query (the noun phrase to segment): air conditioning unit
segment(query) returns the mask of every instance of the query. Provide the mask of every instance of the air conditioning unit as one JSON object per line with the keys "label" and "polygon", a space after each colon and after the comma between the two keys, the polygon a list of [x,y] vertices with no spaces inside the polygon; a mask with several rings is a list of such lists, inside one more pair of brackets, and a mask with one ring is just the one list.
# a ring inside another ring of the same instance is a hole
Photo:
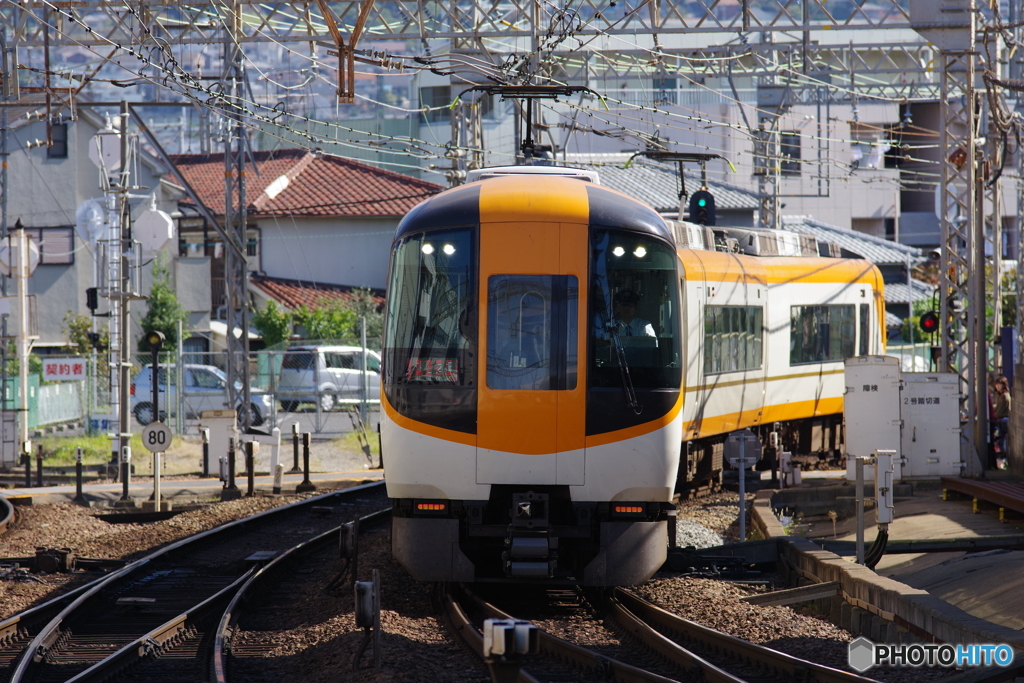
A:
{"label": "air conditioning unit", "polygon": [[683,221],[666,220],[672,230],[675,237],[676,247],[683,249],[706,250],[715,250],[715,234],[709,227]]}
{"label": "air conditioning unit", "polygon": [[466,182],[471,182],[509,175],[538,175],[568,177],[599,184],[599,174],[595,171],[590,170],[555,166],[527,166],[513,166],[495,167],[471,170],[467,172]]}
{"label": "air conditioning unit", "polygon": [[736,240],[741,253],[758,256],[785,256],[798,257],[819,256],[819,249],[817,240],[813,237],[790,231],[780,230],[759,230],[747,228],[723,228],[715,230],[716,234],[721,233],[723,238],[731,238]]}

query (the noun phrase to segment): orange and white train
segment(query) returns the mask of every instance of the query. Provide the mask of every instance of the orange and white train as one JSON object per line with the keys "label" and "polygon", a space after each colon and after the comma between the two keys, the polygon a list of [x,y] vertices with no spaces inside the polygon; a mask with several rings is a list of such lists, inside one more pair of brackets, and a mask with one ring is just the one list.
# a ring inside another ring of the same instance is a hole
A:
{"label": "orange and white train", "polygon": [[846,357],[883,352],[882,278],[877,268],[860,258],[762,257],[708,249],[681,248],[679,234],[706,229],[666,221],[646,205],[563,168],[519,168],[439,193],[418,206],[401,221],[392,248],[382,363],[381,436],[388,494],[393,502],[393,554],[415,579],[429,581],[546,581],[598,586],[633,585],[648,579],[664,562],[675,533],[673,495],[679,489],[720,481],[722,444],[728,433],[745,428],[794,440],[814,426],[841,425]]}

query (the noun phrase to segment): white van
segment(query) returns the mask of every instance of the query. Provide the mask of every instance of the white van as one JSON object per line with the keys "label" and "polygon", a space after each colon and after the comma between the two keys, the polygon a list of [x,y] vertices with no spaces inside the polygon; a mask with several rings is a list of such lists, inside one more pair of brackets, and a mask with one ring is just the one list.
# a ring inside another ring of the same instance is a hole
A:
{"label": "white van", "polygon": [[[293,413],[301,402],[319,403],[321,411],[329,411],[339,403],[355,403],[362,399],[361,367],[362,363],[362,348],[355,346],[296,346],[287,349],[283,358],[278,381],[277,396],[284,411]],[[366,375],[367,399],[372,402],[379,402],[380,390],[380,354],[369,349],[366,353]]]}

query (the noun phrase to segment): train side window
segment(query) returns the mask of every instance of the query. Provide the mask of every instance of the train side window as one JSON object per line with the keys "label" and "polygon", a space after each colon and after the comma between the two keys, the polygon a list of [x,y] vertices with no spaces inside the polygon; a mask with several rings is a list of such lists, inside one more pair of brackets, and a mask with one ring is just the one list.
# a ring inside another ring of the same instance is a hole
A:
{"label": "train side window", "polygon": [[856,335],[855,304],[839,305],[791,306],[790,365],[836,361],[842,361],[853,356],[856,348]]}
{"label": "train side window", "polygon": [[717,306],[707,305],[704,314],[704,374],[711,374],[759,369],[762,365],[763,329],[763,309],[759,307],[731,306]]}
{"label": "train side window", "polygon": [[579,287],[577,277],[569,275],[494,275],[488,279],[488,325],[487,386],[492,389],[515,390],[570,390],[576,388],[578,371],[577,330]]}
{"label": "train side window", "polygon": [[867,355],[870,351],[869,347],[871,326],[870,323],[870,304],[860,304],[860,319],[859,350],[859,355]]}

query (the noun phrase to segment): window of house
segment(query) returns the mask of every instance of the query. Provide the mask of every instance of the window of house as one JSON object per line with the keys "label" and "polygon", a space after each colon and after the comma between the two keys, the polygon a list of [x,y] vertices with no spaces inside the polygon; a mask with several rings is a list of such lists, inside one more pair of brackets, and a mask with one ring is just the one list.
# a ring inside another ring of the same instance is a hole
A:
{"label": "window of house", "polygon": [[55,123],[51,125],[51,144],[47,149],[47,158],[67,158],[68,154],[68,125],[65,121],[64,123]]}
{"label": "window of house", "polygon": [[677,79],[673,78],[656,78],[651,79],[655,97],[657,103],[677,104]]}
{"label": "window of house", "polygon": [[801,146],[800,135],[795,131],[780,132],[779,141],[780,167],[781,175],[788,176],[800,175],[801,170]]}
{"label": "window of house", "polygon": [[878,169],[888,167],[892,167],[887,153],[892,148],[893,142],[890,138],[890,131],[886,125],[880,124],[869,124],[851,123],[851,168],[856,169]]}
{"label": "window of house", "polygon": [[449,121],[450,117],[448,108],[451,104],[452,98],[451,86],[431,86],[420,88],[420,101],[421,107],[427,107],[431,109],[424,114],[425,119],[428,123]]}
{"label": "window of house", "polygon": [[54,228],[28,228],[24,231],[38,245],[40,252],[40,265],[70,265],[74,263],[74,227],[56,227]]}

